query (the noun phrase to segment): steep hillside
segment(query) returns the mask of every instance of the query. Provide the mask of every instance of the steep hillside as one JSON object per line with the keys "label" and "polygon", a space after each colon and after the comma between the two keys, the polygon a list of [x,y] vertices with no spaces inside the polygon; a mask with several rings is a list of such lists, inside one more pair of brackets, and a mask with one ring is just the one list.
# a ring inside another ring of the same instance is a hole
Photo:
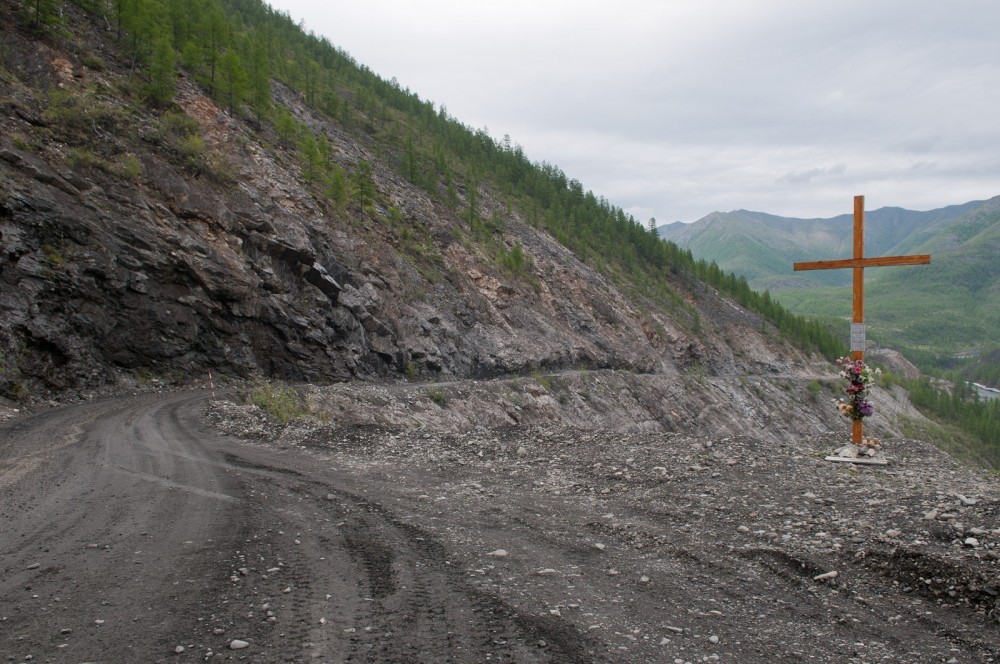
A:
{"label": "steep hillside", "polygon": [[[155,99],[155,58],[130,52],[132,41],[105,29],[110,19],[66,4],[67,20],[56,29],[40,26],[4,5],[5,48],[0,76],[0,222],[2,391],[19,399],[46,392],[79,393],[134,380],[183,380],[206,375],[269,376],[318,382],[379,375],[413,378],[480,377],[539,370],[607,368],[643,372],[754,375],[805,366],[808,358],[758,315],[728,301],[694,277],[689,256],[665,263],[670,246],[651,239],[641,226],[552,167],[530,165],[519,149],[501,147],[444,116],[431,119],[456,136],[523,168],[518,183],[481,170],[460,150],[436,145],[437,164],[409,143],[431,146],[436,136],[416,133],[393,142],[419,122],[358,89],[330,104],[342,119],[315,110],[304,93],[273,79],[265,114],[258,118],[251,98],[229,110],[207,94],[198,66],[170,79],[170,99]],[[602,233],[614,238],[615,255],[599,252]],[[385,94],[412,98],[392,85]],[[280,27],[291,21],[272,15]]]}

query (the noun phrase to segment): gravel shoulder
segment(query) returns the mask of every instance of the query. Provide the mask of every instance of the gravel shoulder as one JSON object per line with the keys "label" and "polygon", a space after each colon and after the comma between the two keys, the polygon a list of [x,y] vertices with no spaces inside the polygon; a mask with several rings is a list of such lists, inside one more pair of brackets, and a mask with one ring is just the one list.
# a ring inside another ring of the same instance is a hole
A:
{"label": "gravel shoulder", "polygon": [[[299,421],[277,428],[256,408],[220,402],[210,412],[215,424],[251,441],[256,453],[279,450],[287,459],[305,457],[309,473],[337,473],[365,496],[375,496],[380,509],[441,545],[452,567],[461,571],[467,584],[530,616],[570,626],[587,652],[583,661],[760,661],[765,658],[842,661],[982,662],[1000,659],[1000,486],[995,475],[965,467],[920,440],[884,439],[889,467],[830,463],[823,458],[843,442],[843,434],[824,434],[791,441],[764,442],[759,435],[710,437],[640,427],[608,429],[536,424],[468,428],[449,426],[447,415],[431,412],[415,420],[412,389],[379,387],[370,389],[369,408],[352,408],[336,422]],[[319,403],[342,404],[344,388],[313,395]],[[405,412],[401,427],[363,423],[386,420],[391,412]],[[452,402],[439,408],[463,413],[463,404]]]}

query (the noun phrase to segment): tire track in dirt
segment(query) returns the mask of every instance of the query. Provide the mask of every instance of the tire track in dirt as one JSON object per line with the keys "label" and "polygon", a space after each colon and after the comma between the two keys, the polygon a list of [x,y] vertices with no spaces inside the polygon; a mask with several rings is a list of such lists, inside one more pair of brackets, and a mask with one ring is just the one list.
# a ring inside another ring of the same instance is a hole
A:
{"label": "tire track in dirt", "polygon": [[343,582],[337,600],[318,584],[301,583],[294,592],[309,599],[292,607],[295,622],[312,625],[308,636],[295,629],[286,636],[302,639],[301,654],[308,657],[340,656],[344,662],[416,662],[435,661],[558,662],[599,661],[589,652],[595,648],[588,636],[566,623],[520,612],[498,598],[469,585],[464,572],[451,563],[446,550],[433,534],[397,518],[385,505],[334,485],[330,478],[311,479],[306,472],[271,465],[242,455],[229,455],[232,465],[265,477],[259,482],[270,487],[270,495],[279,499],[265,507],[265,511],[279,515],[289,530],[300,534],[289,548],[287,535],[279,546],[286,557],[298,552],[307,554],[303,561],[311,578],[351,577],[342,570],[323,570],[325,561],[349,561],[355,578],[353,600],[345,602]]}

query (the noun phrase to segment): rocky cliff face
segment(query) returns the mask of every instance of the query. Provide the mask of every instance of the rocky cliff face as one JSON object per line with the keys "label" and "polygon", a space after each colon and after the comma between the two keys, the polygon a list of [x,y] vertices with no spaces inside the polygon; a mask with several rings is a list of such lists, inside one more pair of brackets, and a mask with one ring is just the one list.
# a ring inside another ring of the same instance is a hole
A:
{"label": "rocky cliff face", "polygon": [[[10,30],[0,78],[0,344],[3,355],[2,389],[11,397],[49,392],[80,393],[133,376],[181,379],[206,372],[327,382],[379,375],[442,378],[485,377],[544,370],[615,369],[679,379],[684,376],[732,379],[747,395],[759,392],[744,377],[774,374],[808,376],[810,360],[750,314],[701,285],[672,284],[680,295],[671,306],[635,297],[516,214],[485,186],[476,193],[483,217],[502,217],[506,247],[522,246],[529,268],[519,273],[505,271],[463,231],[461,218],[395,174],[364,144],[308,110],[293,94],[276,85],[275,96],[300,122],[328,138],[336,161],[350,170],[362,159],[372,164],[376,206],[334,208],[314,195],[297,162],[270,128],[225,113],[191,82],[178,81],[177,108],[154,112],[122,96],[124,70],[93,35],[103,67],[86,66],[80,49]],[[734,403],[709,381],[690,383],[702,410]],[[204,149],[192,156],[170,132],[183,123]]]}

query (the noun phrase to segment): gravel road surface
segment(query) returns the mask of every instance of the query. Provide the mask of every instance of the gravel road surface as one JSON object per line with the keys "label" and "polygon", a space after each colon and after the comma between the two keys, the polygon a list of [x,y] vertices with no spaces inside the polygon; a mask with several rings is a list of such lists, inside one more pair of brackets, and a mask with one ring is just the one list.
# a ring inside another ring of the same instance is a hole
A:
{"label": "gravel road surface", "polygon": [[996,478],[964,469],[913,440],[886,470],[822,462],[823,440],[761,456],[750,439],[699,440],[674,434],[510,427],[452,434],[321,423],[261,437],[256,409],[218,403],[207,409],[203,392],[136,396],[57,408],[0,423],[0,661],[67,662],[735,662],[786,661],[877,662],[1000,662],[1000,625],[996,603],[1000,506]]}

